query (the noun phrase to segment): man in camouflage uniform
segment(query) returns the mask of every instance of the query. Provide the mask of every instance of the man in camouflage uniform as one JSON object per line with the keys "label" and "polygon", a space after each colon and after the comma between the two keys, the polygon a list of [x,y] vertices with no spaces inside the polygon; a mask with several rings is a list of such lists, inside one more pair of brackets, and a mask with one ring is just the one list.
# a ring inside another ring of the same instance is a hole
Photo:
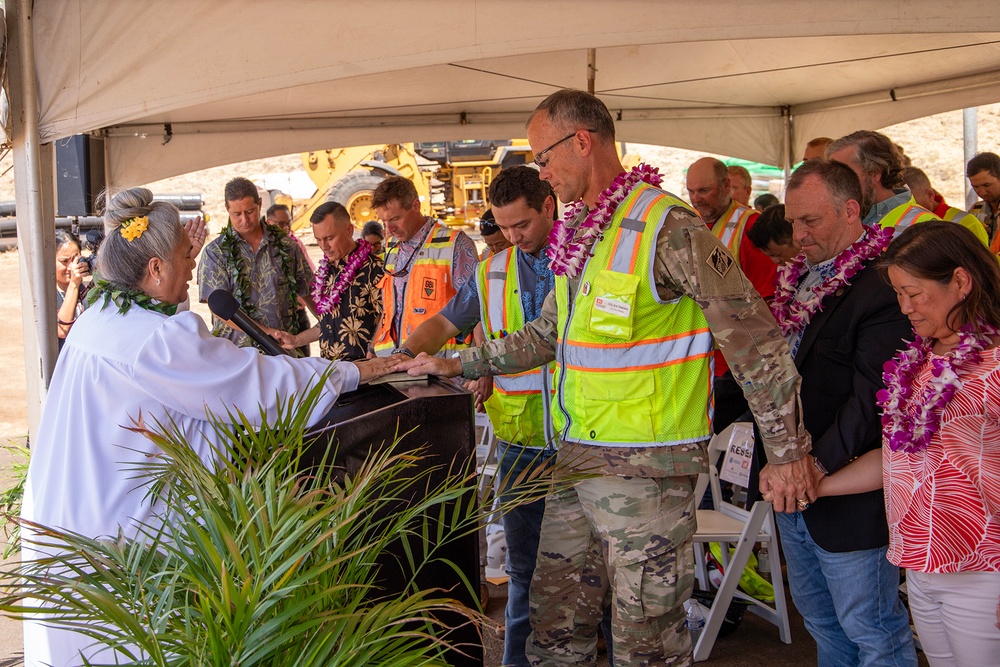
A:
{"label": "man in camouflage uniform", "polygon": [[[724,247],[694,213],[673,196],[640,182],[633,189],[675,204],[652,206],[649,212],[617,224],[620,234],[604,233],[591,242],[594,263],[623,235],[650,230],[644,242],[651,252],[633,255],[633,262],[651,269],[626,275],[646,282],[638,306],[654,300],[665,313],[680,305],[706,326],[694,333],[700,350],[697,382],[684,388],[651,384],[613,400],[593,400],[594,408],[615,410],[619,421],[598,419],[563,408],[571,397],[558,381],[553,413],[560,431],[557,465],[563,470],[598,471],[598,475],[557,491],[547,498],[537,564],[531,589],[532,633],[527,649],[533,665],[594,663],[596,631],[606,605],[612,605],[616,665],[690,665],[692,659],[682,603],[690,596],[693,585],[694,486],[698,474],[706,471],[706,443],[710,434],[711,329],[744,390],[761,428],[771,464],[762,474],[778,511],[794,511],[797,500],[812,501],[816,482],[807,455],[812,445],[803,427],[798,395],[799,380],[787,348],[767,308]],[[605,105],[593,95],[565,89],[545,99],[528,120],[527,133],[543,178],[551,183],[562,202],[581,201],[592,209],[624,170],[615,150],[613,121]],[[595,300],[598,284],[567,275],[545,301],[541,316],[519,331],[448,360],[422,356],[402,366],[412,372],[466,377],[519,372],[556,359],[558,376],[573,377],[565,340],[558,340],[557,330],[573,332],[572,313],[584,299]],[[637,411],[628,407],[646,400],[656,411],[661,404],[684,403],[701,396],[701,420],[690,438],[643,444],[613,442]],[[641,347],[655,350],[660,340],[643,340],[594,345],[584,358],[592,367]],[[644,368],[629,363],[603,366],[604,377],[627,384],[629,377],[644,378]],[[568,225],[577,231],[586,210]],[[636,332],[648,318],[635,316]],[[627,198],[619,206],[634,205],[636,198]],[[670,363],[660,359],[655,373]]]}

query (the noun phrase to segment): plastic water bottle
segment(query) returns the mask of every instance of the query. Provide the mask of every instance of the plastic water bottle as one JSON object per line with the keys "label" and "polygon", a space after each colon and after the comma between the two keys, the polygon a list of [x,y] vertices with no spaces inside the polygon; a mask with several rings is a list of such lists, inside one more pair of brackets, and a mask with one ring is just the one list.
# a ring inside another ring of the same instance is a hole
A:
{"label": "plastic water bottle", "polygon": [[761,545],[757,555],[758,565],[757,569],[760,574],[769,579],[770,577],[771,571],[769,559],[769,551],[766,543]]}
{"label": "plastic water bottle", "polygon": [[686,616],[686,627],[690,635],[692,650],[696,647],[699,638],[705,626],[705,618],[702,612],[700,603],[692,598],[685,602]]}

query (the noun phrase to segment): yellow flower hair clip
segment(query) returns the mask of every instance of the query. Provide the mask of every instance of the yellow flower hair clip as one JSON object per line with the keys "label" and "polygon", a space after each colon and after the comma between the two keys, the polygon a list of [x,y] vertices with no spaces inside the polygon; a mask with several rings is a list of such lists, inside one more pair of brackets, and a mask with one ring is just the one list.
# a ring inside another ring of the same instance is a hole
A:
{"label": "yellow flower hair clip", "polygon": [[120,232],[123,238],[130,242],[130,243],[141,236],[148,228],[149,221],[147,216],[142,216],[128,219],[120,225]]}

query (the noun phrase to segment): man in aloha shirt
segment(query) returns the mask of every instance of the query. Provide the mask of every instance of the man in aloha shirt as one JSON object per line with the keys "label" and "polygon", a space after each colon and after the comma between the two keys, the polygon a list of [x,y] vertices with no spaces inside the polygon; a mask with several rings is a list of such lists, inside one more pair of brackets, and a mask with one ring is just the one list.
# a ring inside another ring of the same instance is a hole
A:
{"label": "man in aloha shirt", "polygon": [[[213,290],[222,289],[232,292],[247,315],[272,336],[278,331],[299,332],[296,312],[297,296],[303,299],[311,311],[316,312],[309,291],[313,275],[306,258],[298,246],[276,226],[262,224],[260,217],[261,198],[255,185],[248,179],[237,177],[228,182],[225,189],[226,208],[231,220],[219,236],[205,247],[198,270],[199,300],[205,303]],[[253,340],[232,323],[213,316],[213,335],[228,338],[241,347],[253,346]]]}
{"label": "man in aloha shirt", "polygon": [[[318,312],[319,322],[313,327],[294,336],[286,332],[279,332],[278,339],[286,349],[294,349],[319,340],[321,356],[326,359],[352,361],[365,360],[383,311],[380,285],[384,272],[384,262],[365,239],[354,241],[354,229],[348,212],[342,204],[335,202],[325,202],[315,209],[310,218],[316,242],[325,255],[316,273],[315,282],[322,281],[322,285],[312,284],[313,300]],[[338,290],[342,275],[346,284]],[[337,293],[337,303],[331,303]],[[355,262],[355,253],[359,253]]]}

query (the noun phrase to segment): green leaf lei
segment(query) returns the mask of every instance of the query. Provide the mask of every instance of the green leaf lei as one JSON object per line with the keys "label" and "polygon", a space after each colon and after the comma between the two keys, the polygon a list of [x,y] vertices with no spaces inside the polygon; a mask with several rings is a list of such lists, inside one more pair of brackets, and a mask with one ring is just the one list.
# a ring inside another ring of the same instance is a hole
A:
{"label": "green leaf lei", "polygon": [[177,310],[177,305],[158,301],[138,290],[126,288],[95,276],[92,285],[87,294],[87,306],[93,306],[103,295],[104,301],[100,308],[105,308],[112,302],[117,305],[119,314],[126,314],[133,303],[141,308],[170,316],[175,314]]}
{"label": "green leaf lei", "polygon": [[[240,251],[239,241],[241,240],[230,222],[221,232],[219,244],[234,284],[234,296],[239,303],[242,310],[254,320],[258,315],[257,309],[249,300],[251,289],[249,276]],[[297,296],[297,282],[289,249],[291,242],[287,234],[279,226],[264,223],[263,226],[272,237],[276,255],[280,260],[282,273],[291,297]],[[299,334],[299,326],[296,314],[296,298],[288,299],[285,314],[291,334]]]}

